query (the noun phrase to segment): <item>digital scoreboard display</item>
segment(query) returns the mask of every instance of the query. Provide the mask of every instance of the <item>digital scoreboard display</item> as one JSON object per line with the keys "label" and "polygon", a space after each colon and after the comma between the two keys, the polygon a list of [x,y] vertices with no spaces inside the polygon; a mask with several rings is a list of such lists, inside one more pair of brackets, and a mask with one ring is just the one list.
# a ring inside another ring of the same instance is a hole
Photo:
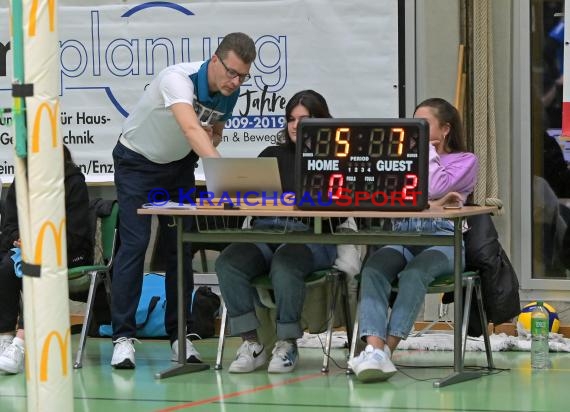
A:
{"label": "digital scoreboard display", "polygon": [[428,208],[428,191],[429,125],[424,119],[325,119],[305,118],[298,124],[296,150],[296,204],[299,209],[331,210],[419,211]]}

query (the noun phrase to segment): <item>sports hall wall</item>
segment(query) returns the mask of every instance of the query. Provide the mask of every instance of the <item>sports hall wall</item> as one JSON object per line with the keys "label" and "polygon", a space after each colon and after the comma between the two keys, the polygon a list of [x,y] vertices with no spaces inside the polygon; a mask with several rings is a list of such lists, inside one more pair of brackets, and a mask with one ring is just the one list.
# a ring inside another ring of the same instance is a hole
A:
{"label": "sports hall wall", "polygon": [[[245,88],[250,96],[242,96],[236,113],[249,115],[247,126],[237,123],[227,130],[228,141],[221,146],[224,155],[256,155],[272,138],[280,125],[277,117],[284,112],[279,103],[301,88],[311,87],[323,92],[329,101],[334,116],[398,116],[399,97],[405,97],[405,113],[410,116],[415,103],[427,97],[440,96],[453,101],[456,74],[460,0],[403,1],[406,19],[404,33],[405,78],[398,81],[397,1],[285,0],[273,2],[255,1],[213,1],[173,2],[191,13],[174,9],[136,9],[143,1],[60,0],[60,27],[62,54],[62,135],[77,136],[71,151],[90,177],[92,196],[113,197],[114,190],[106,169],[110,163],[110,153],[120,131],[121,121],[153,75],[163,66],[183,60],[200,60],[209,56],[219,38],[229,31],[238,30],[246,32],[256,40],[260,57],[252,70],[253,80]],[[511,251],[512,210],[521,206],[511,202],[513,192],[521,189],[512,186],[513,162],[513,118],[519,102],[513,102],[514,53],[518,35],[514,37],[517,8],[528,1],[491,1],[494,35],[491,41],[495,62],[495,79],[499,169],[499,191],[507,213],[495,219],[505,250]],[[0,107],[10,107],[10,75],[7,25],[0,25]],[[5,182],[10,180],[11,145],[4,142],[12,133],[4,118],[0,123],[0,145],[0,178]],[[0,19],[6,22],[6,4],[0,4]],[[235,133],[240,143],[231,141]],[[164,27],[164,21],[175,22]]]}
{"label": "sports hall wall", "polygon": [[[225,156],[256,156],[265,146],[275,143],[276,133],[286,125],[282,116],[286,102],[297,90],[313,87],[326,97],[335,117],[398,117],[400,88],[398,73],[398,0],[376,2],[331,0],[237,1],[233,0],[174,2],[59,0],[59,10],[61,102],[60,133],[90,182],[113,182],[113,167],[111,153],[121,131],[122,122],[154,76],[165,66],[186,61],[202,61],[210,57],[225,34],[234,31],[244,31],[254,39],[258,55],[251,70],[252,78],[242,85],[240,98],[232,119],[227,122],[220,151]],[[0,107],[10,107],[11,57],[8,24],[2,24],[0,30]],[[14,170],[11,150],[0,150],[0,179],[10,182]],[[8,149],[12,143],[11,116],[7,115],[0,123],[0,147]],[[0,6],[0,21],[8,22],[7,4]]]}

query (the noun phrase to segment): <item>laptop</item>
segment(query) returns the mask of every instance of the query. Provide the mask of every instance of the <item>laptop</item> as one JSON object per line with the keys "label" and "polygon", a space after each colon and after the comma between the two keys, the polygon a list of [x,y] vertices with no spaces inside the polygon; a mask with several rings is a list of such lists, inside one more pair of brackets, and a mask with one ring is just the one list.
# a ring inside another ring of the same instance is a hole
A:
{"label": "laptop", "polygon": [[277,158],[268,157],[254,158],[232,158],[224,157],[222,158],[202,158],[204,172],[208,191],[214,193],[214,198],[226,197],[235,198],[239,196],[243,196],[246,192],[255,192],[259,195],[251,197],[261,197],[263,192],[271,195],[273,192],[282,193],[282,188],[278,166]]}

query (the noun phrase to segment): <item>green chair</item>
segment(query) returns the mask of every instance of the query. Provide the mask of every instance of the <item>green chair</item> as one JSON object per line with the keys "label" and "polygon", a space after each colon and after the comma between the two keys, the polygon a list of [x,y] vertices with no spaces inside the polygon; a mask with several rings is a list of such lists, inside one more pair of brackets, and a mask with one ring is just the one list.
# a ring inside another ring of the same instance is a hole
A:
{"label": "green chair", "polygon": [[92,265],[75,267],[68,270],[68,280],[70,292],[75,292],[88,290],[85,318],[82,326],[78,348],[74,364],[75,369],[82,368],[83,353],[92,316],[95,293],[100,282],[104,282],[107,298],[110,304],[111,289],[111,276],[110,272],[113,261],[113,257],[115,250],[117,235],[118,205],[115,201],[109,216],[99,218],[100,222],[101,234],[100,240],[101,254],[100,263]]}
{"label": "green chair", "polygon": [[[346,282],[346,274],[339,270],[332,268],[313,272],[305,279],[305,283],[308,288],[323,286],[330,282],[332,291],[332,296],[328,310],[327,319],[326,340],[325,344],[323,361],[321,372],[326,373],[329,369],[329,364],[330,352],[332,341],[332,334],[335,323],[336,306],[339,294],[341,298],[343,306],[343,312],[347,326],[349,340],[352,335],[350,332],[350,317],[348,301],[348,294]],[[252,286],[255,287],[261,303],[265,308],[276,308],[272,293],[272,285],[269,276],[261,276],[256,278],[252,282]],[[227,310],[222,298],[222,312],[221,323],[215,367],[216,371],[222,369],[222,362],[226,330],[227,314]]]}
{"label": "green chair", "polygon": [[[488,331],[488,325],[483,303],[480,277],[477,271],[467,271],[462,274],[463,287],[465,288],[465,295],[463,312],[462,333],[462,357],[464,360],[467,335],[467,329],[469,321],[472,293],[475,290],[477,305],[480,316],[487,359],[487,365],[490,369],[494,368],[491,348]],[[454,276],[451,274],[441,276],[435,279],[428,287],[427,294],[454,292]],[[359,304],[357,307],[350,350],[349,359],[354,357],[356,350],[356,343],[359,339],[358,334],[358,328]],[[398,284],[392,286],[392,292],[398,292]]]}

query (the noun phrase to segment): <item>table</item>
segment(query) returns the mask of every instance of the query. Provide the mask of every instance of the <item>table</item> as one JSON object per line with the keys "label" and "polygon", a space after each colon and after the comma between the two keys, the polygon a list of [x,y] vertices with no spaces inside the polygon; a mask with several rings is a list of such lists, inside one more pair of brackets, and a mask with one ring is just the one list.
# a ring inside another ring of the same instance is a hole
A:
{"label": "table", "polygon": [[[454,246],[454,371],[447,377],[435,382],[434,387],[441,387],[480,377],[483,371],[465,371],[462,355],[463,294],[462,289],[462,224],[465,217],[482,214],[491,214],[497,211],[497,207],[483,206],[465,206],[459,209],[447,209],[436,207],[417,212],[335,211],[305,211],[282,205],[269,205],[230,207],[221,207],[214,205],[200,205],[193,209],[173,209],[159,208],[139,209],[138,213],[144,215],[164,215],[173,217],[177,226],[178,268],[178,331],[179,357],[177,366],[156,376],[162,378],[207,369],[208,365],[195,365],[186,363],[184,347],[186,310],[183,293],[184,287],[182,248],[183,242],[232,242],[253,243],[257,242],[280,243],[364,244],[369,245],[393,244]],[[323,232],[323,226],[330,218],[347,218],[348,216],[357,219],[431,218],[444,218],[454,221],[454,236],[438,236],[429,234],[380,231],[358,232],[346,231],[329,233]],[[285,218],[314,218],[313,231],[301,232],[268,232],[245,230],[235,227],[198,228],[198,232],[183,232],[182,219],[187,216],[204,217],[202,218],[217,216],[226,221],[231,219],[250,216],[263,217],[277,216]]]}

